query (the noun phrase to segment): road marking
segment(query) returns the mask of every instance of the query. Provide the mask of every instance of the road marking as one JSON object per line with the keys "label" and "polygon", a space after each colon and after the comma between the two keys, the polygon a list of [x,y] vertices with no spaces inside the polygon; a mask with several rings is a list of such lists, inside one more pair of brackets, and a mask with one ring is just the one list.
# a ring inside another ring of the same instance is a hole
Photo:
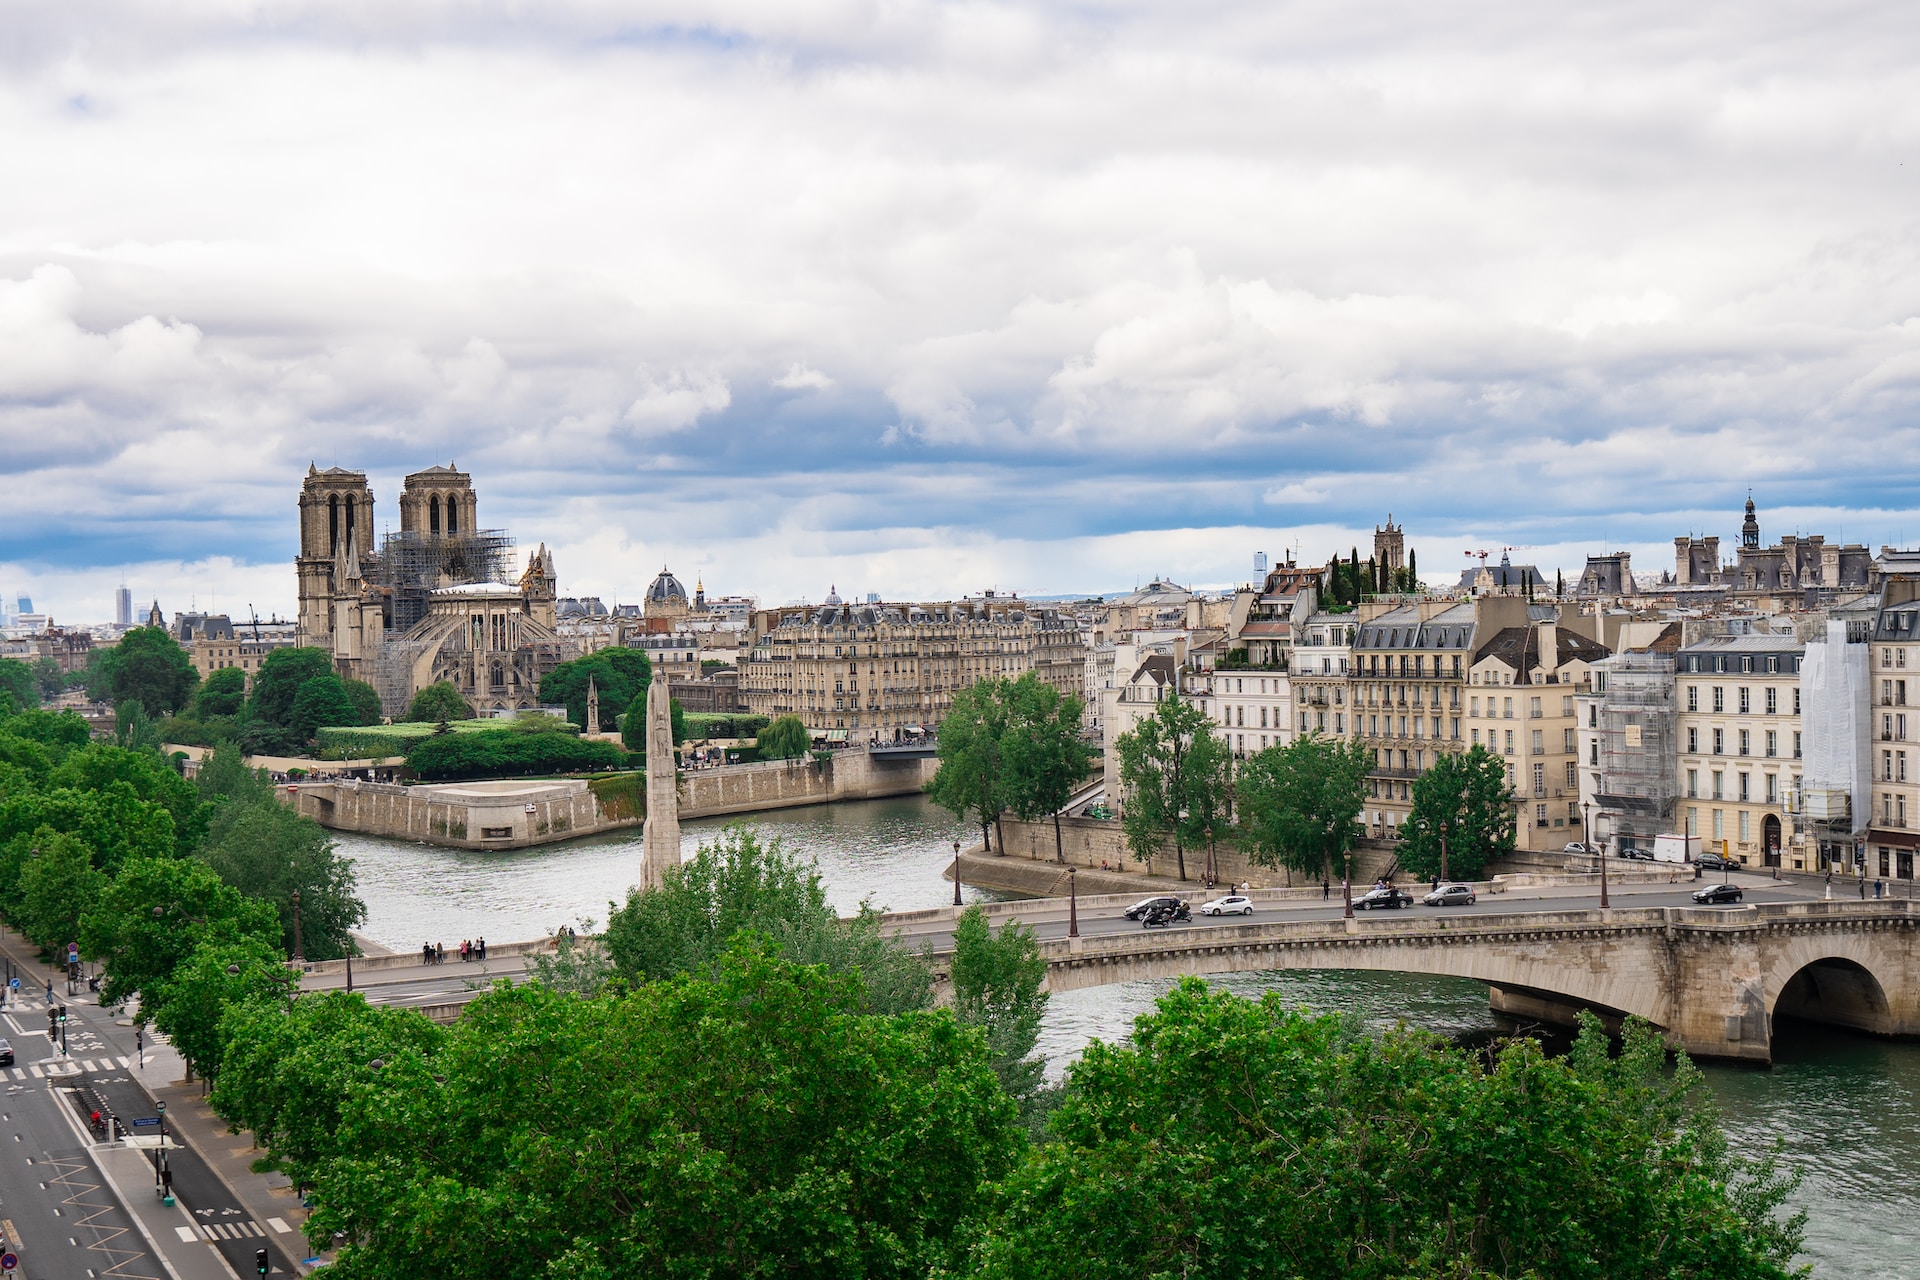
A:
{"label": "road marking", "polygon": [[271,1217],[267,1220],[268,1224],[278,1233],[290,1233],[291,1229],[288,1225],[281,1217]]}
{"label": "road marking", "polygon": [[38,1065],[32,1065],[29,1069],[35,1078],[44,1078],[44,1073]]}
{"label": "road marking", "polygon": [[194,1242],[196,1238],[194,1232],[194,1228],[185,1226],[175,1228],[177,1234],[183,1242]]}
{"label": "road marking", "polygon": [[120,1056],[117,1061],[122,1068],[129,1068],[132,1064],[131,1059],[126,1056]]}

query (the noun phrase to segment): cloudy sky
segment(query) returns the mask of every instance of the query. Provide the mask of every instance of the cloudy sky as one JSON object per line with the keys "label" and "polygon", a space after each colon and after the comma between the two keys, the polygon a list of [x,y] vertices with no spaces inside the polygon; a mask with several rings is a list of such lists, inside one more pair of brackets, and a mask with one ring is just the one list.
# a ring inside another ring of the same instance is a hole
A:
{"label": "cloudy sky", "polygon": [[925,598],[995,586],[1037,593],[1128,588],[1154,574],[1219,585],[1249,577],[1253,552],[1345,550],[1392,510],[1431,577],[1460,569],[1475,546],[1574,571],[1588,552],[1629,547],[1640,570],[1669,565],[1676,532],[1733,534],[1750,487],[1769,538],[1796,530],[1871,544],[1920,541],[1920,27],[1906,3],[1601,4],[1081,0],[1070,4],[861,0],[418,0],[74,0],[10,8],[0,42],[0,585],[73,622],[106,619],[119,581],[172,608],[292,609],[295,496],[309,461],[367,469],[387,523],[404,472],[450,459],[474,474],[485,523],[554,547],[564,591],[632,599],[662,562],[714,592],[817,599],[829,588]]}

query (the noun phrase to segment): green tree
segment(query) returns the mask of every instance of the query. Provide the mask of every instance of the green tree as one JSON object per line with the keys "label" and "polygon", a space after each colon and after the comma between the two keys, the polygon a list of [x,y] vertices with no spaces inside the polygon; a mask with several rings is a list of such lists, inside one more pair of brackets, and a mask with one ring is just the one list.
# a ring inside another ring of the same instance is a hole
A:
{"label": "green tree", "polygon": [[604,935],[605,948],[618,974],[632,982],[656,981],[682,973],[711,973],[738,935],[749,931],[759,935],[789,960],[859,974],[869,1012],[889,1013],[925,1007],[932,1001],[931,972],[923,958],[898,946],[883,934],[877,913],[865,907],[854,919],[843,921],[827,900],[816,865],[790,854],[777,838],[763,844],[750,827],[728,826],[717,841],[702,846],[692,859],[668,871],[662,887],[631,890],[625,904],[614,909]]}
{"label": "green tree", "polygon": [[307,960],[330,960],[356,953],[350,931],[364,921],[367,909],[356,893],[351,862],[340,856],[330,834],[315,822],[268,798],[263,802],[225,806],[201,857],[227,882],[253,901],[270,903],[279,916],[278,946],[285,954],[295,954],[294,893],[299,893],[300,944]]}
{"label": "green tree", "polygon": [[1296,737],[1283,746],[1269,747],[1249,757],[1239,768],[1235,786],[1243,846],[1256,864],[1333,878],[1336,864],[1341,863],[1362,831],[1359,820],[1375,761],[1373,751],[1357,740],[1330,739],[1313,732]]}
{"label": "green tree", "polygon": [[1049,996],[1043,989],[1048,970],[1031,929],[1015,920],[1004,925],[996,937],[982,908],[976,904],[963,912],[955,923],[950,975],[954,1012],[962,1023],[982,1029],[993,1055],[993,1066],[1004,1090],[1024,1107],[1033,1103],[1043,1081],[1045,1059],[1034,1054]]}
{"label": "green tree", "polygon": [[[622,710],[630,705],[635,696],[644,693],[651,679],[651,661],[644,651],[615,645],[560,665],[541,679],[540,697],[543,704],[567,706],[569,719],[589,732],[612,731]],[[590,680],[597,694],[600,712],[598,725],[585,725],[587,694]]]}
{"label": "green tree", "polygon": [[439,681],[424,688],[415,694],[404,718],[408,723],[441,723],[475,718],[474,710],[451,682]]}
{"label": "green tree", "polygon": [[971,820],[979,825],[987,851],[992,851],[991,828],[1005,806],[1007,781],[1002,749],[1010,714],[1007,680],[988,677],[956,692],[939,728],[936,772],[925,788],[934,801],[963,821]]}
{"label": "green tree", "polygon": [[269,652],[255,675],[253,693],[246,710],[252,720],[275,729],[289,730],[293,727],[294,704],[303,686],[310,680],[335,674],[332,656],[327,650],[315,647],[292,647]]}
{"label": "green tree", "polygon": [[677,699],[670,699],[669,713],[672,742],[676,747],[684,744],[688,736],[688,722],[685,710]]}
{"label": "green tree", "polygon": [[40,684],[32,667],[16,659],[0,658],[0,690],[11,694],[16,708],[27,709],[37,707],[41,701]]}
{"label": "green tree", "polygon": [[634,696],[620,720],[620,732],[623,745],[631,752],[642,753],[646,748],[646,691],[642,691]]}
{"label": "green tree", "polygon": [[364,726],[380,724],[384,717],[384,709],[379,693],[372,685],[360,680],[350,679],[343,681],[343,686],[354,715],[352,724]]}
{"label": "green tree", "polygon": [[431,780],[528,776],[577,771],[596,771],[622,767],[626,762],[626,753],[614,743],[584,740],[574,732],[553,731],[538,721],[515,721],[510,728],[435,735],[416,743],[407,753],[407,764],[419,777]]}
{"label": "green tree", "polygon": [[174,713],[188,704],[199,681],[189,655],[164,629],[152,627],[137,627],[128,631],[119,642],[113,671],[112,699],[116,706],[137,700],[150,716]]}
{"label": "green tree", "polygon": [[530,979],[554,991],[582,995],[592,995],[601,991],[615,975],[614,966],[603,945],[592,937],[593,920],[580,920],[578,932],[590,935],[582,940],[572,929],[555,931],[553,954],[537,954],[529,957],[527,972]]}
{"label": "green tree", "polygon": [[162,744],[158,723],[149,715],[143,702],[134,697],[119,703],[115,710],[114,743],[121,748],[144,752],[158,752]]}
{"label": "green tree", "polygon": [[788,714],[776,717],[756,735],[755,747],[763,759],[774,760],[793,759],[805,755],[811,744],[810,734],[801,718],[795,715]]}
{"label": "green tree", "polygon": [[312,739],[319,728],[358,724],[357,712],[339,676],[329,673],[306,681],[296,695],[286,727],[303,742]]}
{"label": "green tree", "polygon": [[271,904],[249,900],[198,859],[136,858],[125,863],[81,922],[80,939],[84,953],[106,961],[106,977],[100,994],[103,1005],[114,1006],[156,992],[181,962],[205,941],[237,942],[250,937],[268,946],[277,945],[282,925]]}
{"label": "green tree", "polygon": [[298,988],[298,972],[287,969],[283,952],[254,938],[244,938],[236,942],[207,942],[185,957],[154,994],[151,1020],[185,1059],[190,1075],[196,1073],[209,1081],[218,1078],[223,1048],[222,1023],[233,1006],[252,1000],[291,1000]]}
{"label": "green tree", "polygon": [[983,1042],[942,1010],[884,1019],[859,1015],[858,982],[740,948],[709,979],[680,978],[589,1001],[532,984],[490,992],[474,1002],[431,1057],[400,1051],[350,1076],[335,1155],[311,1171],[311,1240],[347,1233],[331,1269],[345,1280],[374,1277],[489,1274],[506,1255],[531,1276],[837,1276],[908,1280],[957,1261],[956,1234],[982,1204],[983,1189],[1012,1170],[1023,1150],[1013,1105],[997,1087]]}
{"label": "green tree", "polygon": [[[60,696],[66,686],[67,673],[56,658],[43,655],[32,664],[32,670],[37,683],[41,701]],[[11,679],[0,677],[0,684],[11,686]]]}
{"label": "green tree", "polygon": [[203,720],[209,717],[230,717],[238,715],[244,706],[246,691],[246,673],[239,668],[227,667],[212,672],[201,685],[195,697],[194,708],[196,715]]}
{"label": "green tree", "polygon": [[978,1233],[966,1273],[987,1279],[1145,1276],[1298,1277],[1302,1280],[1487,1278],[1787,1280],[1804,1218],[1776,1216],[1793,1184],[1766,1165],[1731,1158],[1697,1071],[1684,1060],[1670,1073],[1661,1034],[1631,1020],[1616,1060],[1597,1021],[1585,1015],[1574,1053],[1552,1060],[1530,1038],[1508,1041],[1490,1058],[1405,1029],[1375,1040],[1336,1017],[1309,1017],[1273,993],[1254,1003],[1186,978],[1137,1023],[1128,1046],[1091,1045],[1068,1073],[1068,1090],[1051,1123],[1055,1138],[1011,1175]]}
{"label": "green tree", "polygon": [[1056,861],[1065,862],[1059,813],[1086,778],[1095,754],[1081,737],[1082,702],[1077,696],[1064,696],[1029,672],[1013,683],[1009,691],[1013,712],[1003,745],[1006,776],[1007,807],[1023,820],[1034,821],[1051,814],[1056,836]]}
{"label": "green tree", "polygon": [[1411,812],[1402,827],[1397,853],[1403,868],[1423,879],[1439,876],[1441,869],[1441,824],[1446,823],[1447,874],[1460,879],[1477,879],[1490,859],[1510,853],[1516,845],[1514,795],[1507,782],[1504,762],[1477,744],[1465,753],[1437,753],[1433,764],[1413,782]]}
{"label": "green tree", "polygon": [[1179,879],[1186,880],[1184,848],[1205,839],[1204,832],[1224,814],[1228,778],[1225,766],[1230,757],[1206,713],[1195,703],[1183,700],[1171,691],[1133,729],[1115,739],[1125,800],[1121,825],[1131,850],[1149,865],[1163,838],[1171,836],[1175,843]]}
{"label": "green tree", "polygon": [[70,942],[81,940],[80,920],[98,902],[107,878],[94,867],[90,851],[75,838],[42,826],[33,836],[30,854],[20,872],[20,905],[17,923],[29,940],[56,954]]}
{"label": "green tree", "polygon": [[[105,743],[90,743],[69,754],[49,776],[49,787],[94,793],[103,799],[115,794],[115,783],[125,784],[134,797],[164,810],[171,822],[175,852],[183,856],[196,849],[206,833],[210,812],[191,785],[158,752],[129,750]],[[116,809],[110,821],[129,827],[138,821],[143,829],[156,829],[150,820],[135,819],[124,809]],[[102,866],[118,865],[118,856]],[[109,846],[97,846],[104,852]]]}

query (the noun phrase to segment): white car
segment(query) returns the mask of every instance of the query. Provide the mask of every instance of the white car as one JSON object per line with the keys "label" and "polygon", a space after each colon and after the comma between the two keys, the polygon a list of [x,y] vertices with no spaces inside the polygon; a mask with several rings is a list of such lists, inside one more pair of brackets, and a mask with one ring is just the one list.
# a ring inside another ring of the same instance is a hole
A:
{"label": "white car", "polygon": [[1250,899],[1241,895],[1234,894],[1221,897],[1202,904],[1200,910],[1203,915],[1218,916],[1229,914],[1252,915],[1255,906]]}

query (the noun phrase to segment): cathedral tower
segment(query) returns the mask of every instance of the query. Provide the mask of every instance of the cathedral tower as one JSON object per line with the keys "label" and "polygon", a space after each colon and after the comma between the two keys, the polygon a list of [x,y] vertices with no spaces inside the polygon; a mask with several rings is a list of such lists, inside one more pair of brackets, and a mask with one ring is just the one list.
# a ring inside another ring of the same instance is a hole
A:
{"label": "cathedral tower", "polygon": [[299,498],[300,548],[296,563],[299,590],[298,643],[333,650],[336,598],[346,583],[336,581],[336,566],[356,561],[373,549],[373,497],[365,473],[336,467],[321,471],[311,464]]}
{"label": "cathedral tower", "polygon": [[455,464],[436,466],[406,476],[400,501],[401,531],[431,536],[471,535],[478,531],[477,502],[469,474],[459,471]]}

